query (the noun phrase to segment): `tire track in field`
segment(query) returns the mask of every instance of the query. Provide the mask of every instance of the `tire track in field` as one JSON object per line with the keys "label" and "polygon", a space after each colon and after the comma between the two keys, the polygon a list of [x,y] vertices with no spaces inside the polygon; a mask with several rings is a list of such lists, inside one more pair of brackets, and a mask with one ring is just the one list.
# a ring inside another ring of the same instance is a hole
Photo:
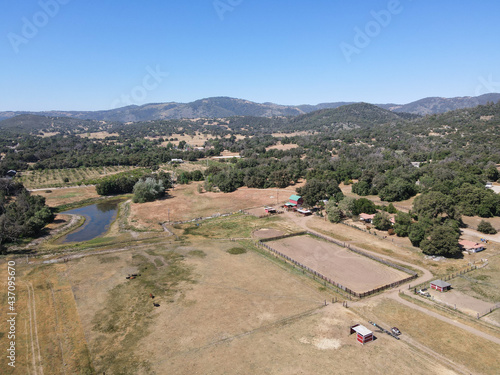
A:
{"label": "tire track in field", "polygon": [[[36,312],[36,303],[35,299],[36,297],[32,283],[30,281],[29,283],[25,282],[28,290],[28,308],[30,323],[30,334],[32,353],[32,359],[34,374],[39,375],[37,374],[43,375],[43,369],[41,355],[40,347],[38,338],[38,334]],[[35,349],[35,343],[36,345],[36,352]],[[38,365],[37,362],[37,358],[38,356]]]}
{"label": "tire track in field", "polygon": [[[28,284],[26,283],[25,282],[28,292],[28,304],[27,302],[28,309],[30,328],[30,338],[29,343],[30,341],[31,347],[32,366],[34,373],[34,375],[37,375],[37,368],[36,363],[35,352],[33,336],[33,327],[32,316],[31,295],[31,291]],[[28,352],[29,350],[29,345],[28,347]],[[26,365],[29,367],[29,364]]]}

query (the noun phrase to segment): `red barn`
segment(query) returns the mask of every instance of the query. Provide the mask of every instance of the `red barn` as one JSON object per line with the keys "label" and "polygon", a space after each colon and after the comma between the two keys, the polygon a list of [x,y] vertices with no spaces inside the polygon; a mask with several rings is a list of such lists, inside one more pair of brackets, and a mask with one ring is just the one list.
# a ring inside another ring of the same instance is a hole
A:
{"label": "red barn", "polygon": [[296,210],[298,207],[302,206],[303,202],[303,198],[297,195],[294,195],[290,196],[289,200],[284,206],[285,208],[290,209]]}
{"label": "red barn", "polygon": [[303,204],[303,198],[297,195],[291,195],[289,199],[289,203],[296,206],[302,206]]}
{"label": "red barn", "polygon": [[437,290],[441,292],[443,292],[447,290],[450,290],[451,286],[451,284],[441,280],[436,280],[432,282],[431,281],[430,286],[431,288]]}
{"label": "red barn", "polygon": [[355,333],[356,333],[357,339],[358,342],[364,345],[364,344],[374,340],[373,332],[361,325],[357,324],[350,328],[350,334]]}

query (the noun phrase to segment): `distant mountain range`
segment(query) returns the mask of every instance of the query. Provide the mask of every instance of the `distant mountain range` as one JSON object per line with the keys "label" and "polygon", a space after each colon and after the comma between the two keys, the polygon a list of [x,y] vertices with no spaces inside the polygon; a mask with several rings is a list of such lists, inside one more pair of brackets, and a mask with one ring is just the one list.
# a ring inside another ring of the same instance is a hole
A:
{"label": "distant mountain range", "polygon": [[[178,103],[174,102],[166,103],[148,104],[140,106],[133,105],[115,109],[100,111],[46,111],[42,112],[14,111],[0,112],[0,121],[23,114],[31,114],[52,117],[68,117],[78,119],[105,121],[133,122],[169,119],[194,118],[218,118],[236,116],[270,117],[277,116],[298,116],[324,109],[332,109],[351,104],[356,102],[345,102],[323,103],[315,105],[300,105],[296,106],[280,105],[272,103],[257,103],[246,100],[227,97],[214,97],[199,100],[189,103]],[[492,93],[474,97],[463,97],[449,98],[429,97],[410,103],[402,105],[396,104],[374,104],[380,107],[398,113],[407,113],[421,115],[444,113],[455,109],[470,108],[490,102],[497,103],[500,99],[500,93]]]}

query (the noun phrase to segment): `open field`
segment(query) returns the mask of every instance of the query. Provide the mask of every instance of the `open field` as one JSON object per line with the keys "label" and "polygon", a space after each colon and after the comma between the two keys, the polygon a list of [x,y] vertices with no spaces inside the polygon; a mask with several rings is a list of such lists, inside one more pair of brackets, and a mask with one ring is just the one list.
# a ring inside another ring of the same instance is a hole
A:
{"label": "open field", "polygon": [[32,189],[56,187],[71,186],[77,185],[87,180],[103,177],[125,171],[135,169],[135,167],[125,166],[109,166],[107,167],[92,167],[64,169],[53,169],[28,171],[22,172],[21,176],[16,178],[28,189]]}
{"label": "open field", "polygon": [[94,198],[98,198],[99,196],[96,191],[94,186],[83,186],[85,187],[66,188],[50,190],[44,190],[32,192],[32,194],[37,195],[43,196],[46,200],[46,204],[50,207],[55,207],[66,204],[75,203],[84,200]]}
{"label": "open field", "polygon": [[[368,324],[364,320],[339,303],[323,307],[327,294],[305,282],[301,276],[288,272],[252,250],[240,255],[231,255],[227,251],[240,243],[216,240],[193,241],[185,244],[166,243],[122,252],[86,257],[61,264],[46,266],[27,266],[23,274],[33,285],[36,301],[37,336],[22,334],[19,339],[17,364],[23,373],[36,373],[99,374],[196,374],[297,374],[366,373],[368,367],[371,374],[401,373],[450,375],[455,373],[412,346],[378,333],[376,342],[361,347],[349,333],[348,327],[356,323]],[[19,304],[25,315],[18,321],[19,327],[29,326],[28,306]],[[141,273],[135,280],[124,279],[130,273]],[[29,296],[21,295],[19,299],[30,301]],[[50,304],[50,298],[55,298],[56,304]],[[34,325],[34,311],[30,312]]]}
{"label": "open field", "polygon": [[417,310],[389,299],[380,299],[368,305],[352,308],[356,312],[362,314],[367,320],[371,320],[387,327],[397,326],[402,332],[402,340],[418,347],[423,346],[447,358],[453,362],[468,369],[469,373],[480,374],[497,374],[500,367],[500,358],[498,354],[500,350],[500,345],[491,342],[478,336],[472,335],[462,329],[446,323]]}
{"label": "open field", "polygon": [[[15,308],[17,313],[16,320],[16,365],[15,369],[7,365],[7,359],[5,355],[0,356],[0,366],[2,374],[92,374],[92,367],[89,353],[73,294],[72,287],[64,276],[66,266],[62,264],[32,267],[24,265],[18,262],[16,266],[16,301]],[[0,271],[1,305],[1,312],[3,317],[7,316],[6,305],[6,298],[7,265],[2,262]],[[6,347],[7,343],[5,332],[6,320],[2,319],[0,334],[1,341]]]}
{"label": "open field", "polygon": [[77,134],[79,137],[93,139],[97,139],[101,140],[106,138],[107,137],[119,137],[119,134],[117,133],[110,133],[106,131],[101,131],[103,132],[99,132],[87,133]]}
{"label": "open field", "polygon": [[285,202],[291,194],[295,193],[295,189],[280,189],[278,198],[276,189],[255,189],[241,188],[234,192],[230,193],[214,193],[208,192],[202,193],[198,193],[197,189],[198,183],[192,183],[188,185],[179,185],[174,190],[168,191],[170,196],[166,199],[148,203],[132,205],[132,219],[137,220],[137,224],[146,227],[157,227],[159,222],[173,221],[183,221],[193,219],[199,217],[205,217],[210,216],[216,213],[226,213],[233,212],[252,207],[276,204],[277,198],[281,202]]}
{"label": "open field", "polygon": [[[339,184],[339,186],[344,194],[344,195],[355,198],[355,199],[364,198],[368,199],[374,202],[374,204],[382,206],[388,206],[391,202],[386,202],[381,200],[378,196],[374,195],[368,196],[364,196],[362,197],[352,192],[352,185],[345,185],[343,182]],[[407,212],[412,208],[414,199],[416,198],[416,196],[407,200],[398,202],[392,202],[396,209]]]}
{"label": "open field", "polygon": [[350,289],[359,293],[363,293],[391,283],[405,279],[409,276],[403,272],[384,265],[343,248],[332,243],[321,240],[308,235],[304,235],[267,242],[269,246],[308,267],[341,284]]}
{"label": "open field", "polygon": [[284,150],[282,151],[294,149],[300,147],[296,144],[281,144],[281,142],[278,142],[278,144],[271,146],[267,147],[266,150]]}

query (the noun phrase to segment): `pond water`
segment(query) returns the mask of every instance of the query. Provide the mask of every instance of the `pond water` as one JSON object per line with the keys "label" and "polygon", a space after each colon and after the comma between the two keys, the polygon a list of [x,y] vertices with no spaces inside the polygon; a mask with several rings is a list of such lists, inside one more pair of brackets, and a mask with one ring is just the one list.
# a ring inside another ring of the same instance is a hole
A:
{"label": "pond water", "polygon": [[88,241],[98,237],[107,232],[111,223],[116,219],[116,217],[120,200],[112,200],[67,211],[61,213],[64,214],[74,214],[86,217],[85,223],[74,231],[63,237],[60,242],[64,243],[73,242],[79,242]]}

